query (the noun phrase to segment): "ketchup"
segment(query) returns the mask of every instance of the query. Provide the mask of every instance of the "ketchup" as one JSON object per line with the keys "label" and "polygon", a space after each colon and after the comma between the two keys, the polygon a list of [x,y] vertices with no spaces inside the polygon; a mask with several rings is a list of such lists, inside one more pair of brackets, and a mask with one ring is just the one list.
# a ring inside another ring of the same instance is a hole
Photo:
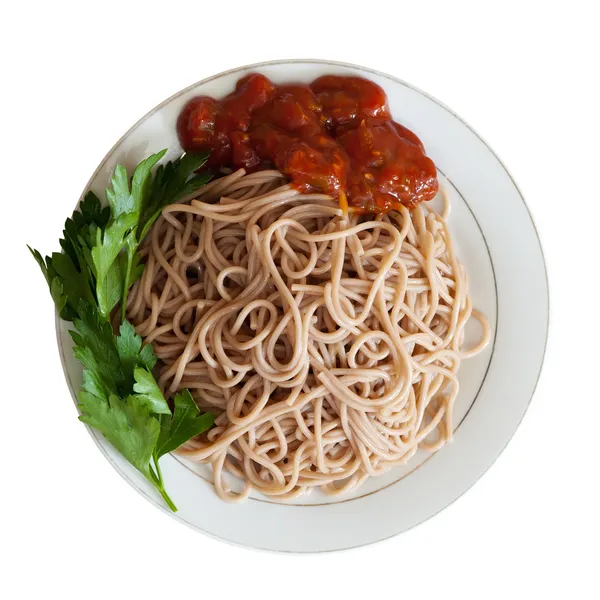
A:
{"label": "ketchup", "polygon": [[432,200],[438,190],[435,164],[427,156],[420,140],[413,132],[392,120],[384,91],[376,84],[363,78],[330,75],[318,78],[309,85],[276,85],[263,75],[249,74],[238,81],[234,92],[219,101],[207,96],[195,97],[188,102],[178,117],[177,130],[181,145],[186,152],[211,151],[207,166],[214,168],[224,167],[243,168],[251,172],[272,164],[292,180],[292,185],[304,192],[318,191],[332,195],[345,208],[347,203],[355,213],[384,213],[403,205],[410,208],[422,201]]}

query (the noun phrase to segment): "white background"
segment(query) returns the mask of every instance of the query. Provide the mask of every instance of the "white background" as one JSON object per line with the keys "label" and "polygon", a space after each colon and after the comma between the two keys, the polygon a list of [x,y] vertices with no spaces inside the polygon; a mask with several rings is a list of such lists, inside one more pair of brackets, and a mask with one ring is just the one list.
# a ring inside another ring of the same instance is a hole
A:
{"label": "white background", "polygon": [[[0,511],[0,596],[4,598],[243,598],[496,598],[598,598],[599,480],[599,341],[598,296],[600,229],[598,166],[600,47],[593,1],[455,2],[319,2],[307,7],[295,2],[170,2],[24,2],[0,9],[2,80],[0,123],[2,230],[1,236],[2,380]],[[366,548],[324,555],[292,556],[256,552],[214,541],[180,525],[143,500],[106,462],[77,418],[62,374],[55,342],[53,308],[43,278],[25,248],[27,242],[45,251],[54,250],[64,221],[93,170],[116,140],[141,116],[171,94],[201,78],[241,64],[285,57],[334,59],[361,64],[398,76],[440,99],[470,123],[499,154],[519,184],[538,225],[548,264],[551,294],[551,332],[544,371],[529,411],[515,437],[492,469],[462,498],[435,518],[399,537]]]}

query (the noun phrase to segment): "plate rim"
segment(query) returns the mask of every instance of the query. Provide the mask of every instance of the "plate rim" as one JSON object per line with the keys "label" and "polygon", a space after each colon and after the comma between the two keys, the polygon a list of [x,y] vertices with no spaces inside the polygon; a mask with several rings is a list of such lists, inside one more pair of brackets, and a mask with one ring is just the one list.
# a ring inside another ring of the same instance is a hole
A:
{"label": "plate rim", "polygon": [[[318,550],[286,550],[262,547],[236,541],[206,530],[167,509],[158,499],[150,495],[133,481],[124,470],[117,465],[104,447],[102,440],[92,428],[86,425],[87,430],[97,446],[116,472],[135,490],[163,512],[185,525],[214,539],[240,547],[271,553],[298,554],[318,554],[350,550],[382,542],[406,532],[426,522],[453,504],[477,483],[497,461],[515,435],[528,411],[538,386],[545,362],[548,344],[551,308],[550,303],[550,291],[547,265],[542,241],[531,211],[522,192],[508,168],[486,140],[474,128],[447,105],[430,94],[400,78],[372,68],[352,63],[324,59],[302,58],[263,61],[242,65],[203,78],[179,90],[152,108],[125,131],[106,153],[88,180],[77,202],[77,207],[96,177],[121,143],[125,141],[132,132],[162,108],[194,88],[225,76],[251,69],[259,69],[263,67],[298,63],[307,64],[328,65],[360,70],[395,82],[423,96],[439,106],[455,118],[475,136],[488,150],[508,177],[515,189],[525,209],[533,230],[539,248],[545,284],[543,291],[546,301],[546,309],[543,346],[534,385],[524,406],[523,412],[516,426],[504,444],[482,472],[456,497],[433,513],[403,530],[374,540],[349,546]],[[77,394],[68,374],[60,334],[60,319],[55,310],[55,331],[59,353],[65,379],[77,411]],[[482,387],[488,375],[489,367],[481,383]]]}

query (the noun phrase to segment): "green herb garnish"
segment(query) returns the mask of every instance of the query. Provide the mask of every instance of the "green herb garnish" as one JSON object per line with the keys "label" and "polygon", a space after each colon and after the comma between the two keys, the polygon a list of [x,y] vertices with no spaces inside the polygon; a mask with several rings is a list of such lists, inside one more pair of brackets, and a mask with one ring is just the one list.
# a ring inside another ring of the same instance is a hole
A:
{"label": "green herb garnish", "polygon": [[[165,154],[164,150],[147,158],[138,165],[130,179],[125,168],[119,165],[115,169],[106,195],[108,206],[103,208],[98,198],[90,191],[65,225],[60,244],[63,251],[43,258],[37,250],[29,249],[43,272],[60,317],[73,323],[74,354],[84,367],[84,382],[78,396],[81,421],[100,431],[118,451],[154,485],[172,510],[177,510],[165,489],[158,459],[212,426],[215,417],[210,413],[201,413],[188,390],[181,391],[174,396],[172,412],[151,371],[157,361],[150,344],[142,346],[142,339],[126,319],[128,290],[144,271],[137,249],[164,207],[192,193],[210,180],[209,174],[193,175],[206,161],[207,154],[188,154],[153,169]],[[118,336],[114,334],[110,322],[111,312],[121,302],[121,323]]]}

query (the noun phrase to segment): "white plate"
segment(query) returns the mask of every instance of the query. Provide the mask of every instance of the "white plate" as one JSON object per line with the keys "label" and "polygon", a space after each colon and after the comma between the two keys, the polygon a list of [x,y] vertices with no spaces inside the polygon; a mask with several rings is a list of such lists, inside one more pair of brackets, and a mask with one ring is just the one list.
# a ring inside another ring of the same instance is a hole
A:
{"label": "white plate", "polygon": [[[513,180],[495,154],[467,124],[439,102],[402,81],[370,69],[340,63],[306,60],[288,60],[249,65],[214,76],[179,92],[148,113],[123,136],[102,161],[88,185],[102,198],[111,173],[118,162],[131,169],[144,157],[163,148],[170,148],[168,158],[175,158],[180,152],[174,124],[183,105],[194,95],[222,96],[230,92],[238,79],[246,73],[259,71],[277,82],[308,82],[323,74],[351,74],[366,77],[381,85],[387,94],[393,117],[419,135],[439,170],[440,182],[453,198],[450,226],[459,256],[468,271],[474,306],[485,312],[492,326],[493,340],[484,353],[462,363],[459,374],[460,390],[455,413],[455,439],[433,455],[419,454],[407,465],[370,480],[353,494],[333,499],[318,493],[286,504],[256,494],[243,504],[231,505],[216,498],[208,469],[169,455],[161,462],[167,489],[180,511],[172,516],[200,531],[230,542],[277,551],[314,552],[356,547],[396,535],[436,514],[466,491],[496,459],[514,433],[527,408],[538,379],[544,355],[548,323],[548,291],[545,266],[539,239],[526,205]],[[135,488],[158,507],[168,511],[149,483],[94,430],[88,430],[113,467]],[[65,374],[74,400],[81,381],[81,367],[72,354],[67,324],[57,319],[58,342]]]}

